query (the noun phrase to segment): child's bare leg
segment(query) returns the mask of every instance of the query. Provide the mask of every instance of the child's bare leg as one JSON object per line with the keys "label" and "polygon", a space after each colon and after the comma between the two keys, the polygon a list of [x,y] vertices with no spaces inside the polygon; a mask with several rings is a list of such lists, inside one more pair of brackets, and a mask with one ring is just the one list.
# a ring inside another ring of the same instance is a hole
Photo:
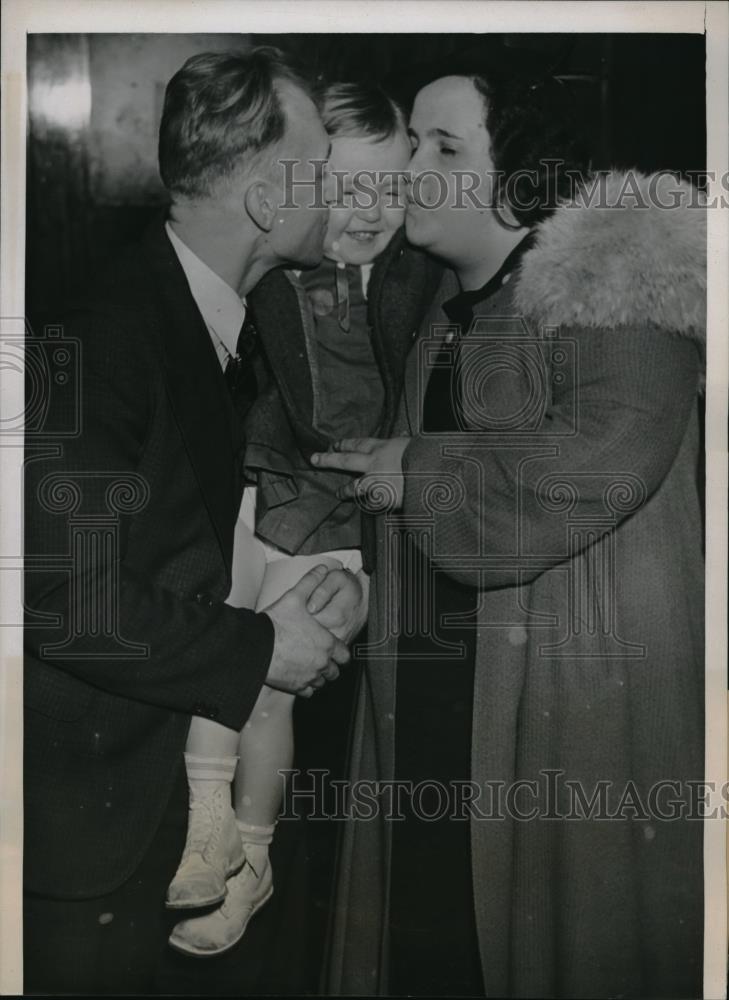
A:
{"label": "child's bare leg", "polygon": [[290,769],[293,761],[293,735],[292,716],[295,696],[269,687],[264,687],[250,717],[240,734],[238,747],[240,759],[234,786],[234,806],[237,817],[243,822],[255,825],[269,825],[276,820],[282,799],[283,783],[281,772]]}
{"label": "child's bare leg", "polygon": [[268,846],[271,841],[283,794],[283,771],[290,769],[293,761],[293,695],[264,686],[260,694],[253,712],[241,732],[239,744],[239,763],[234,786],[234,808],[245,849],[247,860],[258,873],[265,864]]}
{"label": "child's bare leg", "polygon": [[[264,686],[252,713],[240,734],[239,763],[234,786],[234,805],[239,827],[246,847],[246,856],[253,867],[264,866],[283,794],[283,771],[290,769],[293,761],[293,695]],[[325,555],[296,556],[283,558],[268,546],[264,546],[267,560],[266,569],[256,605],[258,610],[269,606],[293,586],[315,565],[324,564],[332,568],[341,567],[341,562]]]}
{"label": "child's bare leg", "polygon": [[[293,737],[292,716],[294,696],[263,686],[248,722],[240,734],[238,746],[240,757],[234,788],[236,822],[246,861],[242,870],[227,881],[227,894],[222,906],[208,914],[184,920],[175,927],[169,940],[173,947],[191,955],[217,955],[233,946],[243,935],[250,919],[269,898],[273,890],[271,869],[268,859],[268,848],[272,839],[283,792],[283,781],[280,771],[290,769],[293,757]],[[296,583],[316,562],[327,562],[324,558],[312,561],[307,557],[295,557],[282,565],[268,564],[266,586],[262,587],[258,607],[265,607]],[[277,567],[271,580],[267,577],[270,565]],[[299,558],[310,565],[301,566]]]}
{"label": "child's bare leg", "polygon": [[268,856],[268,848],[273,836],[283,790],[281,770],[290,768],[293,754],[292,713],[294,696],[264,686],[259,695],[254,710],[239,737],[240,760],[234,786],[235,818],[238,839],[246,861],[240,872],[227,880],[227,895],[219,908],[205,915],[184,920],[175,927],[169,939],[173,947],[187,954],[200,956],[218,954],[232,947],[243,935],[250,919],[265,903],[273,892],[272,874]]}
{"label": "child's bare leg", "polygon": [[229,757],[235,757],[238,751],[239,733],[209,719],[193,717],[191,723],[186,746],[186,752],[191,755],[216,758]]}

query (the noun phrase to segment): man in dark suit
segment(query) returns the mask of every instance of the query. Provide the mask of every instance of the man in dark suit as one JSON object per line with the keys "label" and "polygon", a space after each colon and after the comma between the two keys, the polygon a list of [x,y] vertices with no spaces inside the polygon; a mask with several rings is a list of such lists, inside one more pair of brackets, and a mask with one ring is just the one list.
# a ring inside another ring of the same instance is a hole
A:
{"label": "man in dark suit", "polygon": [[[306,611],[309,600],[339,602],[345,617],[361,600],[356,581],[340,571],[315,570],[264,613],[228,607],[234,527],[243,489],[241,413],[256,394],[230,324],[246,315],[245,296],[269,269],[318,263],[325,233],[328,139],[304,86],[275,52],[255,49],[253,53],[193,56],[168,84],[160,133],[160,171],[172,199],[168,223],[158,223],[103,276],[89,295],[70,310],[58,345],[78,360],[78,392],[49,392],[42,435],[28,450],[26,467],[25,860],[25,992],[146,992],[161,988],[156,974],[169,929],[164,918],[164,896],[184,842],[186,809],[183,751],[191,715],[207,717],[237,731],[244,725],[263,683],[306,696],[336,676],[349,651]],[[279,161],[292,161],[311,181],[292,188]],[[206,280],[194,290],[184,256]],[[223,370],[237,374],[233,396]]]}

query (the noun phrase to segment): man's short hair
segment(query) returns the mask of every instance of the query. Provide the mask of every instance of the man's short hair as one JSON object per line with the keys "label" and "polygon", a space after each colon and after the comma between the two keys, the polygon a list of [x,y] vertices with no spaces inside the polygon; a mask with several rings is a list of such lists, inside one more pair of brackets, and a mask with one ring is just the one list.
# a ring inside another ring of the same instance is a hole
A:
{"label": "man's short hair", "polygon": [[250,167],[257,156],[283,138],[286,126],[286,116],[280,97],[280,84],[288,82],[308,91],[306,83],[286,61],[280,51],[272,47],[257,47],[248,52],[213,52],[196,55],[188,59],[167,85],[159,135],[159,170],[163,183],[172,194],[188,197],[205,197],[211,195],[218,182],[231,176],[236,169]]}

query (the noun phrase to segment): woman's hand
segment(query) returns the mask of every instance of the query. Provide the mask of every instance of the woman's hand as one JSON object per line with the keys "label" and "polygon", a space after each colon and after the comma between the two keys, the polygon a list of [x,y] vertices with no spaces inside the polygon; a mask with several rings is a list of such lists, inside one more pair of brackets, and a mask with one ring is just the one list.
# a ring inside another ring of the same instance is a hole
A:
{"label": "woman's hand", "polygon": [[318,468],[329,468],[359,474],[358,478],[338,490],[337,495],[340,499],[363,498],[371,509],[376,510],[378,506],[382,507],[383,490],[387,495],[387,509],[396,509],[402,506],[404,486],[402,462],[404,452],[410,440],[407,436],[388,439],[365,438],[359,439],[343,439],[333,445],[333,450],[322,453],[313,453],[311,463]]}

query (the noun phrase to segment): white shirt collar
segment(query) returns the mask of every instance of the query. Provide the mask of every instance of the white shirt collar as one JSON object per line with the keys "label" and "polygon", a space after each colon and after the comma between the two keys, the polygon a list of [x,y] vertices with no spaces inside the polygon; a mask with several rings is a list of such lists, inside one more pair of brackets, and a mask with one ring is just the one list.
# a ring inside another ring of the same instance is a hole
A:
{"label": "white shirt collar", "polygon": [[167,221],[166,231],[186,276],[194,299],[211,334],[216,349],[221,343],[229,355],[235,356],[238,338],[246,313],[246,306],[235,290],[218,275],[183,242]]}

